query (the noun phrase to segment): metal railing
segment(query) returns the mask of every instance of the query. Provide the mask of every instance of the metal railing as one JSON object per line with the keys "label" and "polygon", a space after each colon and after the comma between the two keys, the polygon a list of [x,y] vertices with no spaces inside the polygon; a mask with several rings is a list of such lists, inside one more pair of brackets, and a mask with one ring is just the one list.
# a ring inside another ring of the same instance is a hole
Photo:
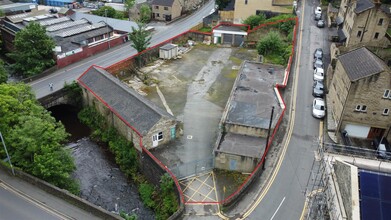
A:
{"label": "metal railing", "polygon": [[176,179],[182,179],[193,176],[210,171],[214,168],[214,159],[213,157],[209,157],[209,158],[197,160],[177,165],[169,168],[173,174],[178,178]]}

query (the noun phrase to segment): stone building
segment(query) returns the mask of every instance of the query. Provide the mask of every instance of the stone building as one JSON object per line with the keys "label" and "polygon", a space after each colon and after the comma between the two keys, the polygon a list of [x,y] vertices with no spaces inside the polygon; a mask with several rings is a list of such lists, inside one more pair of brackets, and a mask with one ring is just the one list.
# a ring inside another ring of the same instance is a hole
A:
{"label": "stone building", "polygon": [[275,87],[275,83],[281,83],[284,78],[285,68],[282,66],[245,61],[241,66],[237,77],[234,84],[221,121],[222,122],[223,132],[217,142],[214,150],[215,162],[215,168],[243,172],[252,172],[263,156],[265,149],[272,109],[274,105],[274,112],[271,127],[271,132],[275,128],[283,110],[281,98]]}
{"label": "stone building", "polygon": [[390,7],[386,5],[382,5],[379,0],[342,0],[339,10],[337,19],[337,23],[339,26],[338,31],[339,41],[345,42],[345,46],[350,46],[358,44],[362,45],[380,47],[387,47],[390,43],[389,39],[385,36],[390,22],[390,13],[391,15]]}
{"label": "stone building", "polygon": [[176,130],[177,126],[177,122],[174,117],[145,98],[113,76],[102,68],[96,66],[92,66],[78,78],[78,82],[83,89],[83,99],[87,105],[95,107],[106,119],[108,124],[116,128],[116,130],[130,141],[132,141],[137,150],[141,151],[143,146],[147,149],[151,149],[175,139],[177,134]]}
{"label": "stone building", "polygon": [[390,129],[391,123],[390,111],[391,109],[391,76],[390,70],[384,62],[374,54],[366,48],[362,47],[338,56],[335,68],[332,75],[326,77],[332,77],[329,87],[329,93],[327,94],[328,116],[328,124],[335,124],[335,130],[330,130],[338,137],[340,133],[345,130],[350,137],[365,139],[372,139],[384,135]]}
{"label": "stone building", "polygon": [[152,19],[163,21],[169,21],[173,20],[181,15],[182,10],[182,6],[179,0],[153,0],[152,3]]}

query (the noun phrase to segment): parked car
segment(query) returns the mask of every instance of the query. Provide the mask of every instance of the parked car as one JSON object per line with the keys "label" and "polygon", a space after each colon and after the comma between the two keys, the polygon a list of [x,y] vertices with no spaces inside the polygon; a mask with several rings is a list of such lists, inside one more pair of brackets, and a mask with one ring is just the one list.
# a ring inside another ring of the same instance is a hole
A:
{"label": "parked car", "polygon": [[325,26],[325,21],[321,19],[322,20],[318,20],[317,25],[318,28],[324,28]]}
{"label": "parked car", "polygon": [[314,71],[314,72],[313,76],[314,80],[319,81],[323,81],[324,79],[324,69],[322,68],[316,68]]}
{"label": "parked car", "polygon": [[313,63],[313,69],[319,68],[323,68],[321,69],[325,68],[323,66],[323,61],[320,59],[315,59]]}
{"label": "parked car", "polygon": [[391,148],[389,143],[386,138],[378,137],[377,137],[372,141],[372,145],[376,150],[376,154],[377,152],[378,157],[385,159],[391,159]]}
{"label": "parked car", "polygon": [[322,14],[322,10],[321,7],[316,7],[315,10],[315,15],[318,14]]}
{"label": "parked car", "polygon": [[322,59],[323,57],[323,52],[322,48],[317,48],[314,53],[314,58],[317,59]]}
{"label": "parked car", "polygon": [[322,19],[322,14],[320,13],[316,14],[315,15],[315,20],[317,21]]}
{"label": "parked car", "polygon": [[324,87],[323,82],[315,80],[313,86],[313,90],[312,95],[315,97],[323,97],[324,95]]}
{"label": "parked car", "polygon": [[326,111],[325,103],[323,99],[321,98],[315,98],[313,101],[313,106],[312,115],[317,118],[321,118],[320,119],[324,118]]}

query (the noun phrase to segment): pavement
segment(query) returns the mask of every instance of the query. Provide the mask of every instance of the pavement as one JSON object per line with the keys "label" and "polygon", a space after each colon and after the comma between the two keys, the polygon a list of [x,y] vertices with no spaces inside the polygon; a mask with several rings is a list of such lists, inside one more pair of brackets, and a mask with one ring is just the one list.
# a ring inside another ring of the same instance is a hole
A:
{"label": "pavement", "polygon": [[[89,219],[93,220],[96,219],[100,219],[92,213],[90,213],[75,206],[57,197],[42,190],[34,185],[24,181],[17,177],[10,175],[3,170],[0,170],[0,184],[7,188],[12,189],[9,191],[17,192],[17,195],[23,198],[30,205],[39,207],[46,212],[55,213],[54,216],[61,216],[55,219]],[[28,208],[25,203],[18,203],[19,207],[15,208],[21,209]],[[44,219],[44,216],[33,218],[33,214],[28,217],[31,219]],[[2,219],[5,215],[1,214],[0,219]]]}

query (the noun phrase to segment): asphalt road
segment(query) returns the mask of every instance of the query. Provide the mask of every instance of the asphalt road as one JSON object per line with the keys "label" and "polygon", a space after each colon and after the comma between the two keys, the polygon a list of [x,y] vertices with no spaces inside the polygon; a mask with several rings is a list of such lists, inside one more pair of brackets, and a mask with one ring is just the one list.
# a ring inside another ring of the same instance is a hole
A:
{"label": "asphalt road", "polygon": [[0,183],[0,219],[21,219],[42,220],[40,219],[50,220],[65,219],[59,216],[58,216],[53,213],[49,212],[49,210],[40,204],[36,203],[17,193],[11,189]]}
{"label": "asphalt road", "polygon": [[[319,5],[319,2],[307,1],[302,0],[301,4],[305,4],[305,9],[299,6],[299,23],[302,23],[299,29],[299,37],[302,31],[296,50],[298,58],[296,60],[293,74],[296,74],[291,83],[293,83],[293,90],[297,89],[296,96],[292,95],[294,104],[293,103],[292,122],[288,125],[293,128],[291,136],[288,135],[288,145],[285,153],[283,149],[283,160],[277,174],[273,180],[272,184],[258,205],[247,219],[268,219],[273,220],[300,219],[303,209],[305,201],[305,192],[312,165],[314,158],[314,152],[317,148],[314,142],[319,136],[319,132],[320,120],[312,117],[312,102],[313,98],[312,94],[313,72],[312,66],[313,56],[313,51],[320,46],[325,51],[325,55],[329,57],[329,45],[327,28],[321,29],[316,27],[314,19],[314,8]],[[295,84],[294,79],[297,78],[297,87]]]}
{"label": "asphalt road", "polygon": [[[129,42],[108,50],[104,52],[58,70],[52,74],[48,76],[30,83],[37,99],[41,98],[49,94],[62,88],[65,83],[69,83],[77,79],[89,67],[94,64],[99,66],[106,67],[111,65],[135,54],[136,54],[136,50],[131,47]],[[196,12],[189,16],[171,24],[166,26],[158,31],[155,31],[151,40],[151,47],[169,39],[188,30],[202,21],[202,18],[210,14],[215,5],[214,0],[211,0]],[[49,87],[49,83],[53,83],[53,91],[50,91]]]}

